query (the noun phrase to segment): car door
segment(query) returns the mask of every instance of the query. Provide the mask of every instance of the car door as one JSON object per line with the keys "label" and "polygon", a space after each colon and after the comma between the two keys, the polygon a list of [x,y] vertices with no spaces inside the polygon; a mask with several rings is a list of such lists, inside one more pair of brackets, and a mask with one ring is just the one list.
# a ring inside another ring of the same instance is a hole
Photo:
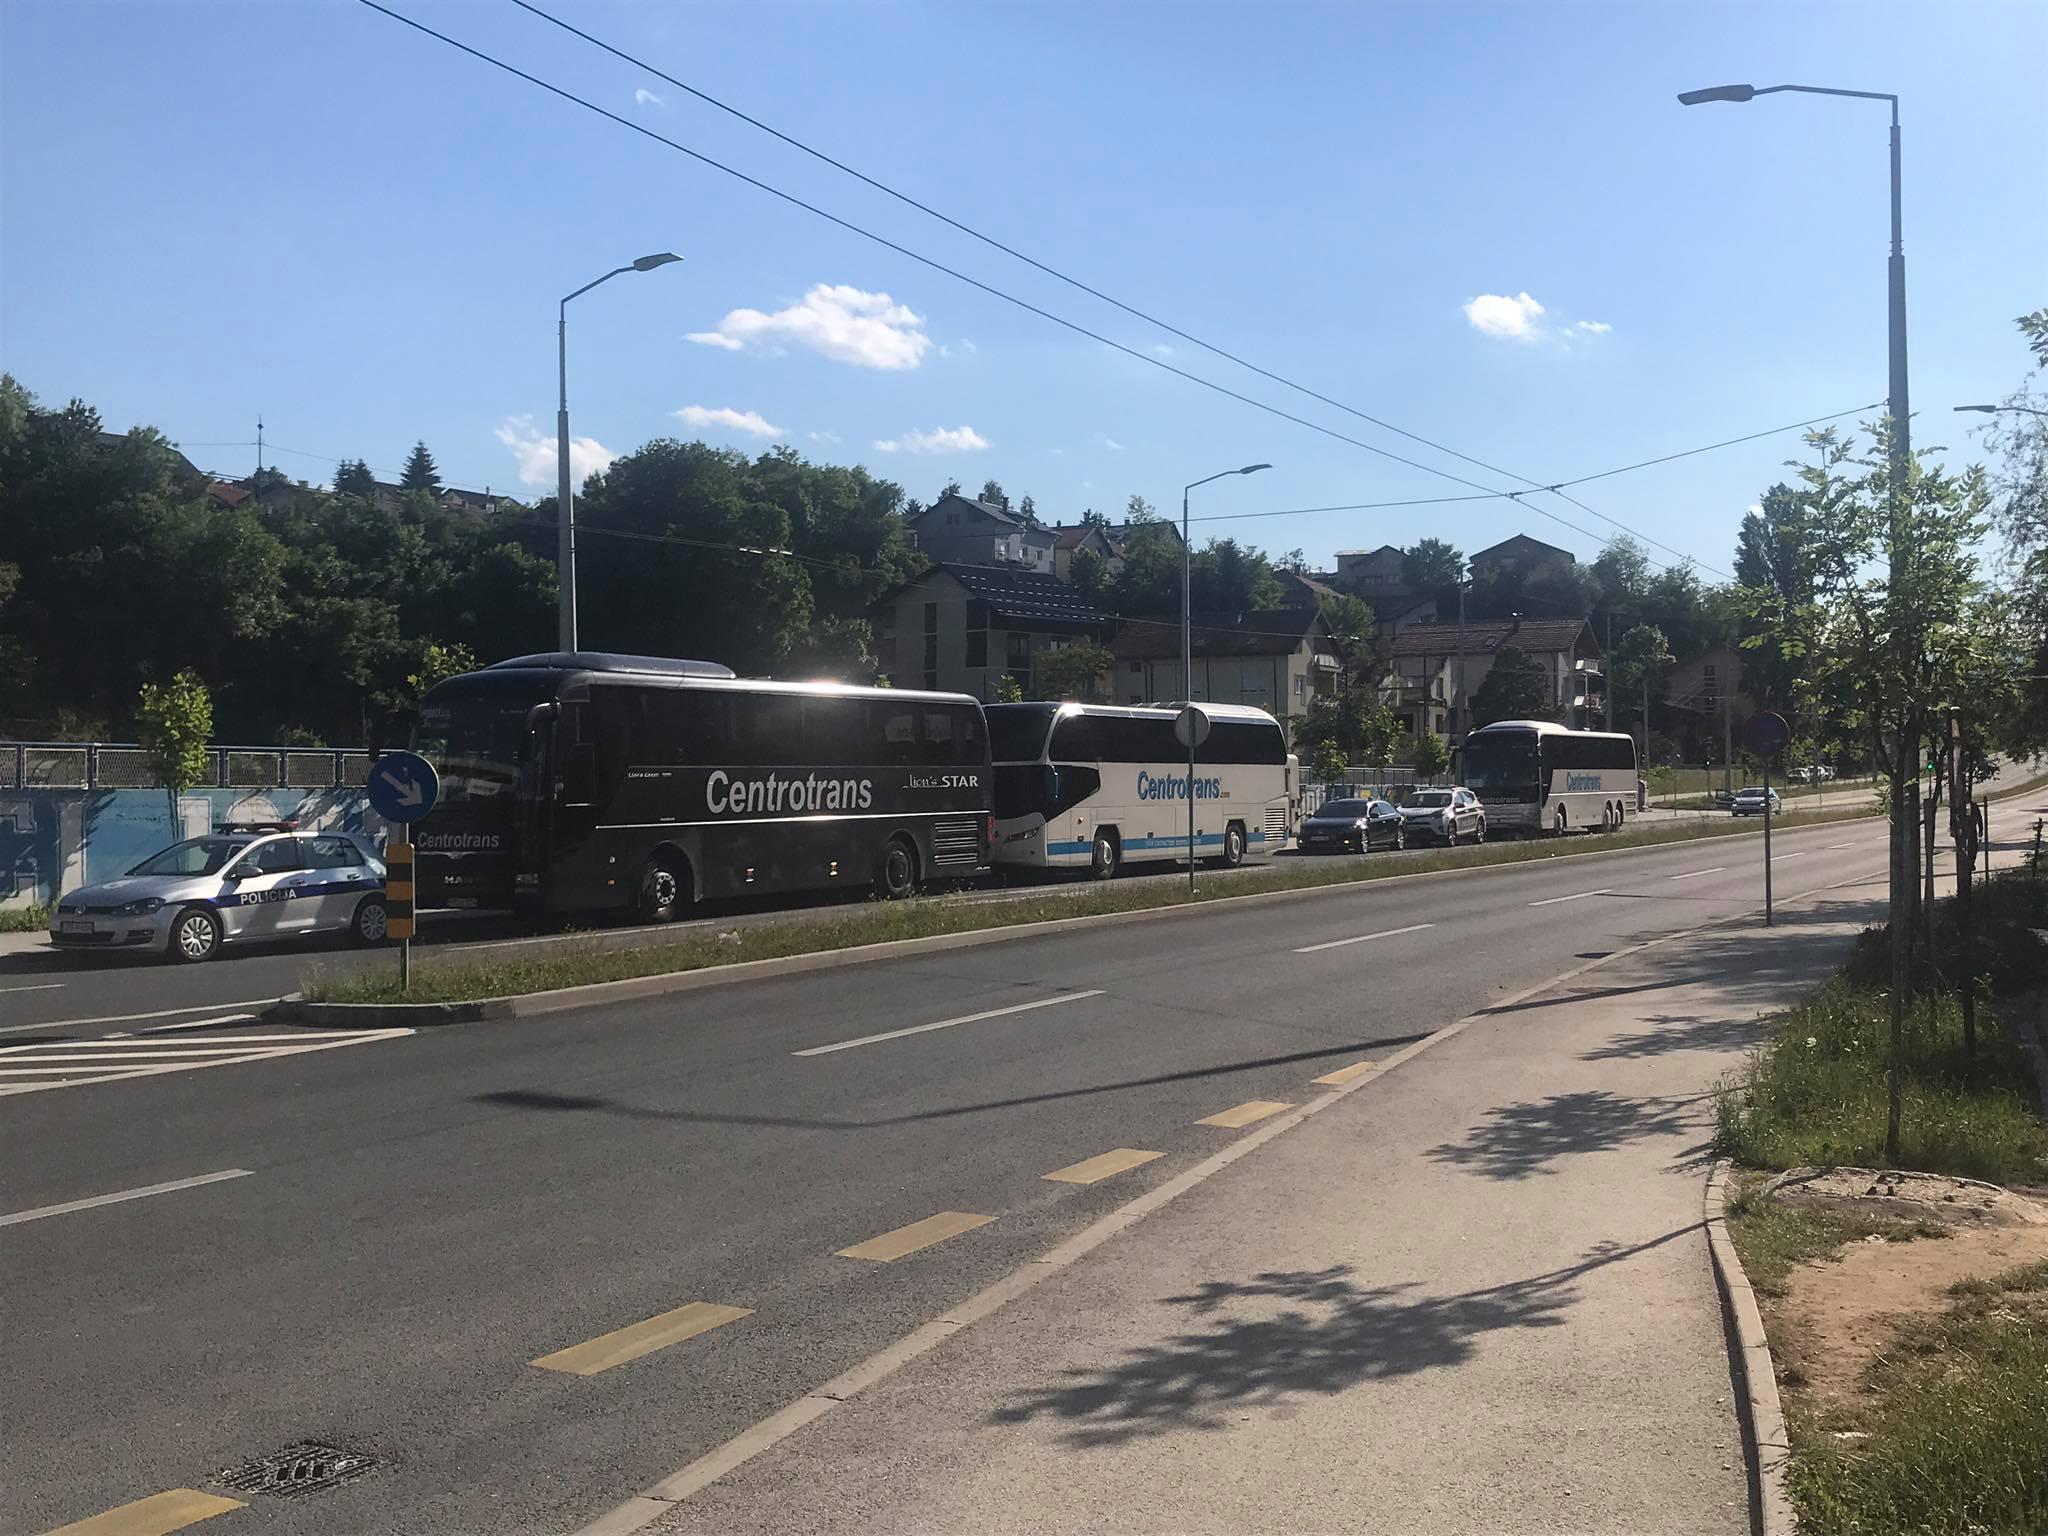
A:
{"label": "car door", "polygon": [[307,881],[304,854],[297,836],[278,836],[255,844],[224,872],[231,876],[221,899],[221,918],[228,933],[239,939],[259,939],[303,931],[314,922],[313,903],[301,896]]}
{"label": "car door", "polygon": [[1369,810],[1367,840],[1368,848],[1377,845],[1391,848],[1395,843],[1400,822],[1399,810],[1386,801],[1373,801]]}
{"label": "car door", "polygon": [[314,915],[310,926],[323,930],[345,929],[353,919],[355,908],[363,895],[379,886],[373,871],[365,864],[363,855],[351,839],[337,835],[304,839],[307,882],[303,899]]}

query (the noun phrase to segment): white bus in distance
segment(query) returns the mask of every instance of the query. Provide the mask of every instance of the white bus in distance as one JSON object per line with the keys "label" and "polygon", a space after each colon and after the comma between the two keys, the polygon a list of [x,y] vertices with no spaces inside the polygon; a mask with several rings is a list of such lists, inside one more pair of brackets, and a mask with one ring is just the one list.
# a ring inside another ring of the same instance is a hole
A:
{"label": "white bus in distance", "polygon": [[[1127,860],[1188,857],[1188,756],[1173,730],[1179,707],[1124,707],[1055,702],[987,705],[994,784],[995,835],[991,855],[994,863],[1028,867],[1086,867],[1106,880]],[[1276,853],[1291,837],[1298,766],[1274,717],[1254,707],[1203,704],[1213,727],[1197,752],[1193,779],[1197,851],[1234,866],[1250,855]]]}
{"label": "white bus in distance", "polygon": [[1459,751],[1456,772],[1460,783],[1475,792],[1485,809],[1489,831],[1523,836],[1584,830],[1619,831],[1637,804],[1638,770],[1635,740],[1627,734],[1575,730],[1549,721],[1500,721],[1472,731]]}

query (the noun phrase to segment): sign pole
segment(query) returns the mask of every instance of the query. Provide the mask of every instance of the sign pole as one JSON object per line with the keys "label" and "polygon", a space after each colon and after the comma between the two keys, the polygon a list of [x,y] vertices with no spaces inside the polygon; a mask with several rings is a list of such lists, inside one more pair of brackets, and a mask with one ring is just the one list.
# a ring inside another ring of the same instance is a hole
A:
{"label": "sign pole", "polygon": [[1746,721],[1743,733],[1745,747],[1760,760],[1762,767],[1765,869],[1764,874],[1765,922],[1768,927],[1774,924],[1772,860],[1772,808],[1771,763],[1786,749],[1790,739],[1789,726],[1782,716],[1774,712],[1763,712]]}
{"label": "sign pole", "polygon": [[399,940],[399,975],[402,991],[410,991],[410,946],[415,924],[414,850],[408,824],[398,823],[386,848],[387,873],[386,896],[388,933]]}
{"label": "sign pole", "polygon": [[410,991],[410,946],[416,923],[415,852],[409,825],[429,813],[438,799],[438,775],[430,762],[411,752],[393,752],[380,759],[371,769],[367,787],[371,806],[392,828],[385,850],[387,937],[399,941],[399,977],[402,991]]}
{"label": "sign pole", "polygon": [[1772,824],[1770,758],[1763,758],[1764,815],[1764,848],[1766,865],[1764,873],[1765,899],[1765,920],[1767,927],[1774,924],[1772,861]]}

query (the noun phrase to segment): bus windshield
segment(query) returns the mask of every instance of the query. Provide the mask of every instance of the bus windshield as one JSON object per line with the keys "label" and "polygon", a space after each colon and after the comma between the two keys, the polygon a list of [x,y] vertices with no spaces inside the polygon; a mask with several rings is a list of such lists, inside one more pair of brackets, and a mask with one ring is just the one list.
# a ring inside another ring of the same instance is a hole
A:
{"label": "bus windshield", "polygon": [[1473,738],[1464,746],[1461,756],[1461,779],[1466,786],[1484,797],[1497,800],[1534,799],[1539,786],[1537,739],[1532,733],[1498,740]]}
{"label": "bus windshield", "polygon": [[417,749],[435,765],[440,779],[440,802],[445,805],[492,800],[511,793],[517,785],[521,766],[531,754],[527,717],[533,706],[545,697],[545,690],[531,678],[491,675],[470,675],[434,690],[422,707]]}
{"label": "bus windshield", "polygon": [[992,759],[997,762],[1036,762],[1044,758],[1049,728],[1058,709],[1057,704],[1036,704],[1000,705],[988,708],[986,712]]}

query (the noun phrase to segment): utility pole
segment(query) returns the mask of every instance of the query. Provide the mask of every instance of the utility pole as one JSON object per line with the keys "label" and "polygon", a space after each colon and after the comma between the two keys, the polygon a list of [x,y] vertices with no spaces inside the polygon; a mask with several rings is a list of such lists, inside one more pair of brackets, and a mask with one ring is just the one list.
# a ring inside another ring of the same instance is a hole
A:
{"label": "utility pole", "polygon": [[1467,584],[1462,579],[1458,584],[1458,601],[1456,677],[1457,704],[1454,714],[1454,724],[1460,746],[1464,744],[1470,733],[1466,667],[1466,606]]}
{"label": "utility pole", "polygon": [[260,474],[264,468],[264,424],[261,413],[259,411],[258,434],[256,445],[258,454],[257,471]]}

